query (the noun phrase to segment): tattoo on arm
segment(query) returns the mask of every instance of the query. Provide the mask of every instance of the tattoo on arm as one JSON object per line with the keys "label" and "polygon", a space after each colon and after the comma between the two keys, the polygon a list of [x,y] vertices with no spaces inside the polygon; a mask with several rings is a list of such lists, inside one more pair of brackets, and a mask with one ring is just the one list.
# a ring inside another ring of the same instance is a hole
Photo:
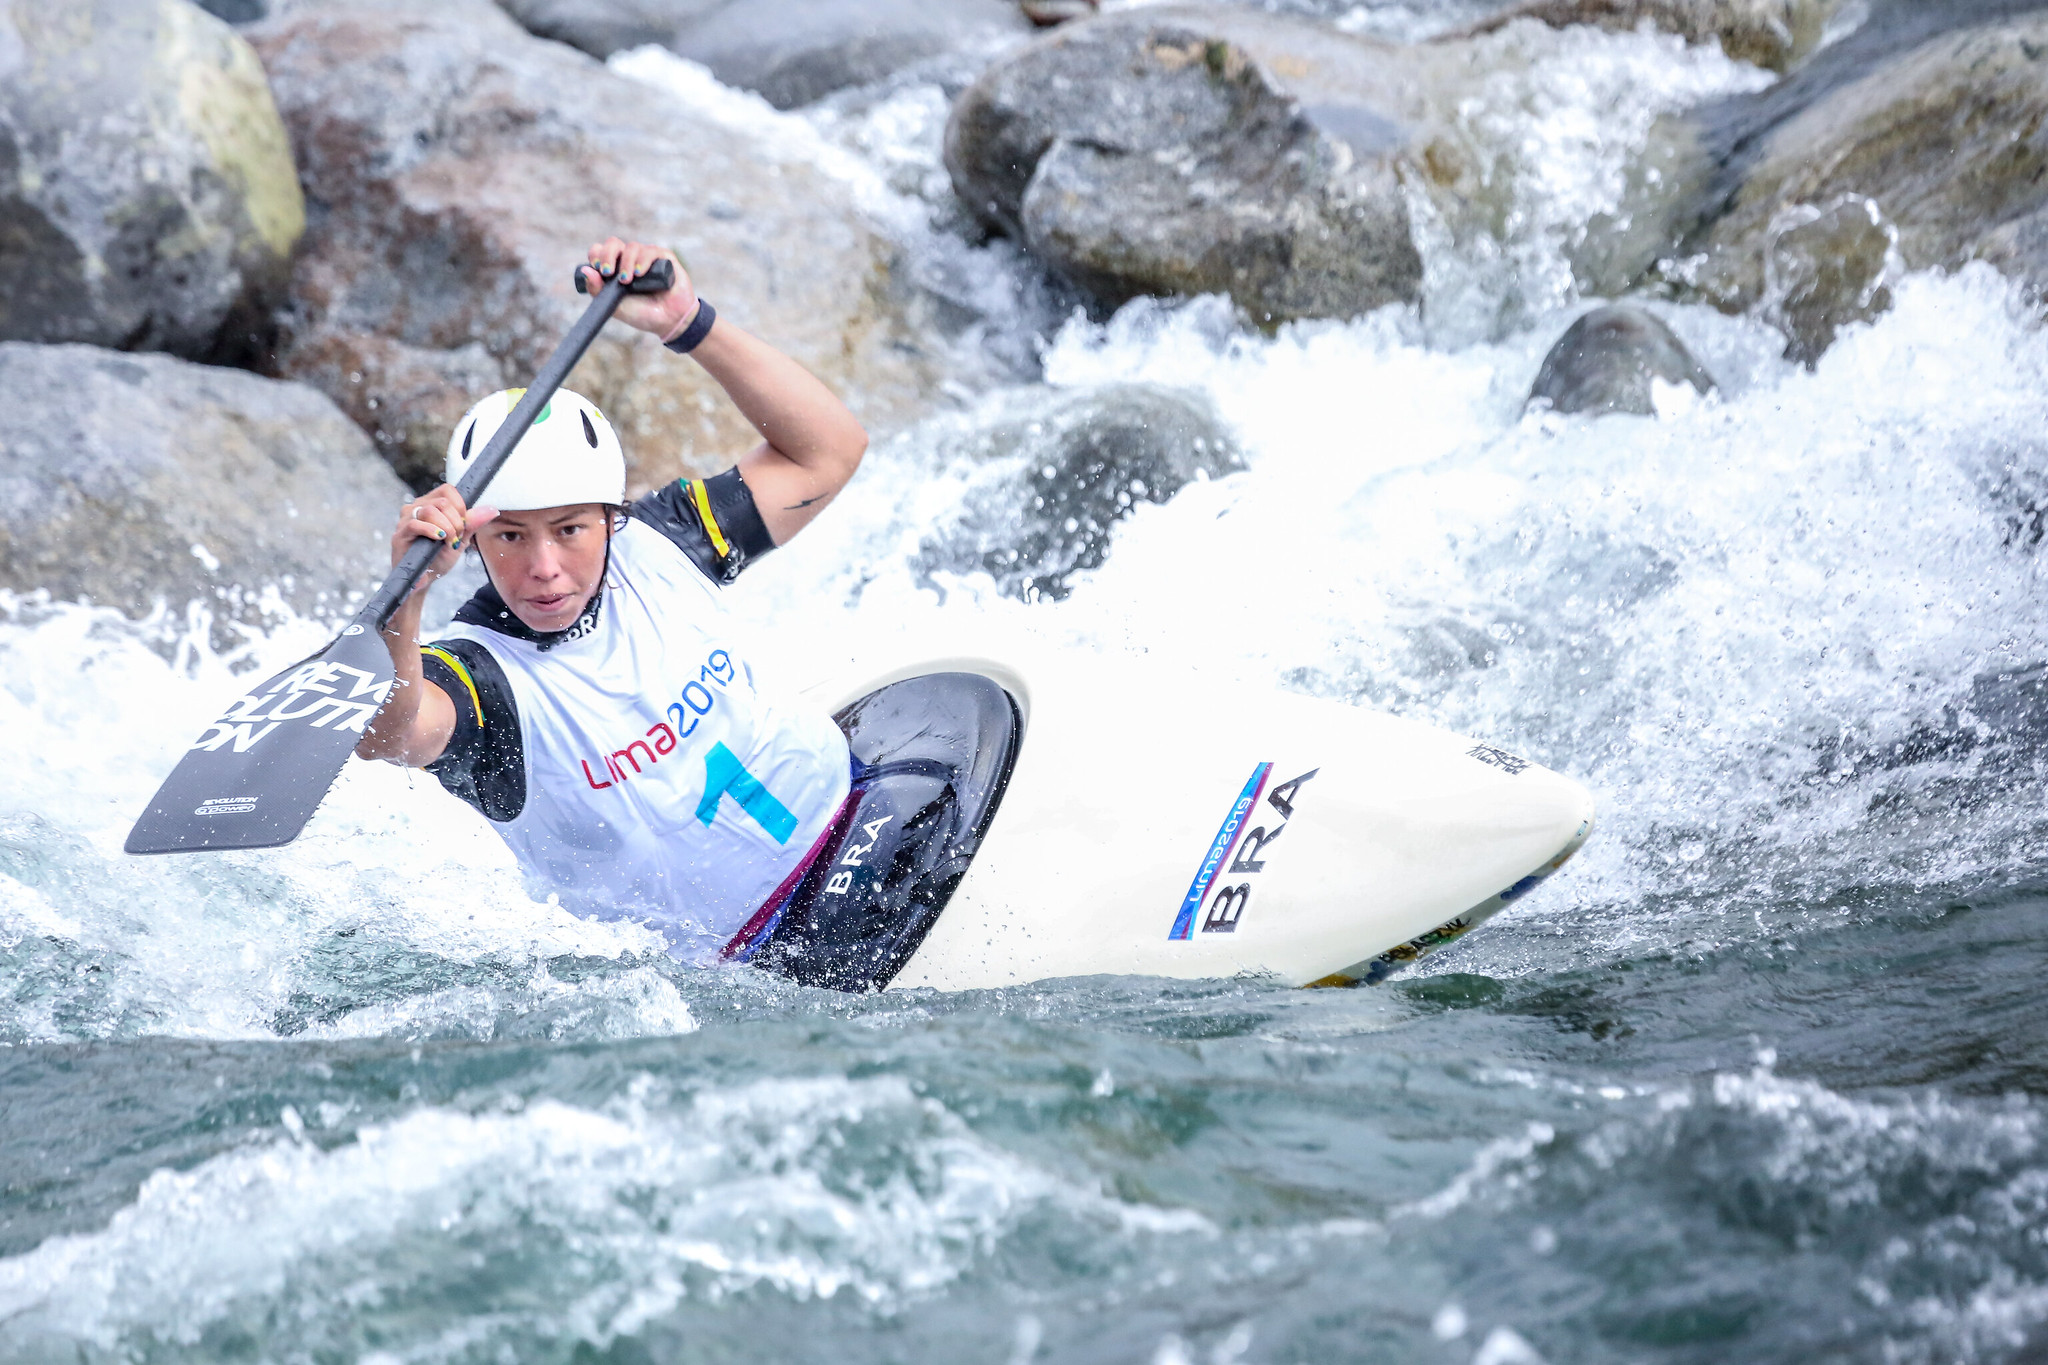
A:
{"label": "tattoo on arm", "polygon": [[800,510],[809,506],[821,500],[824,495],[808,498],[796,504],[787,506],[782,510]]}

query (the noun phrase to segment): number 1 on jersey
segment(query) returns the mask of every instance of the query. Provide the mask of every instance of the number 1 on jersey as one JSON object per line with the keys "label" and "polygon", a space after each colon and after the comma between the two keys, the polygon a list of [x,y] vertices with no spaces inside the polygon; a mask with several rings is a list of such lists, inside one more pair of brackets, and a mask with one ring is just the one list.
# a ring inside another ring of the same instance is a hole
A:
{"label": "number 1 on jersey", "polygon": [[696,808],[696,818],[707,827],[713,823],[721,797],[729,792],[737,804],[779,844],[785,844],[798,827],[798,819],[752,775],[737,756],[723,743],[714,743],[706,756],[707,779],[705,791]]}

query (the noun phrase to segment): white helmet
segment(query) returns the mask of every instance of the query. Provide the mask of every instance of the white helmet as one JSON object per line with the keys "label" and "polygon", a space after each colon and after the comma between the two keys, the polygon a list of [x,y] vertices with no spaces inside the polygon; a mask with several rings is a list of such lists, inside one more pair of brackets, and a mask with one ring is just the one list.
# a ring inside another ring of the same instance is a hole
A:
{"label": "white helmet", "polygon": [[[615,431],[592,402],[566,389],[558,389],[491,481],[472,503],[505,511],[522,511],[588,503],[624,505],[625,459]],[[446,463],[446,482],[457,484],[509,416],[525,389],[508,389],[486,396],[467,412],[451,436]]]}

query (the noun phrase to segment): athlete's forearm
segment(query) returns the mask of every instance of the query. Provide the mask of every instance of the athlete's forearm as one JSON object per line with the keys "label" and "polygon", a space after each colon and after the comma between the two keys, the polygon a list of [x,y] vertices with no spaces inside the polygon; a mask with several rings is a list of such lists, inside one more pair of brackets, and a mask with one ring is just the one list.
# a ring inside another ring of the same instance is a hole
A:
{"label": "athlete's forearm", "polygon": [[445,726],[435,726],[430,704],[438,689],[429,685],[420,665],[420,614],[426,605],[426,593],[421,590],[396,611],[383,631],[383,641],[391,653],[391,670],[396,677],[391,686],[391,697],[366,728],[356,748],[357,756],[420,768],[441,756],[450,744]]}
{"label": "athlete's forearm", "polygon": [[[612,237],[589,248],[585,287],[596,290],[610,274],[635,278],[661,259],[675,267],[675,285],[660,294],[624,296],[614,315],[616,320],[672,343],[688,334],[696,339],[689,354],[718,382],[765,443],[739,460],[741,473],[773,543],[783,544],[822,510],[853,476],[867,447],[867,435],[858,420],[829,388],[790,357],[721,316],[705,315],[688,272],[670,249]],[[693,330],[701,318],[709,329],[699,338]]]}
{"label": "athlete's forearm", "polygon": [[406,754],[419,713],[423,676],[418,637],[425,593],[414,593],[389,620],[382,634],[393,664],[395,679],[389,698],[368,727],[356,751],[359,757],[407,763]]}
{"label": "athlete's forearm", "polygon": [[356,750],[358,756],[420,767],[443,755],[454,729],[453,708],[441,690],[424,682],[418,636],[428,586],[455,565],[464,536],[496,515],[490,510],[470,514],[455,486],[444,484],[402,508],[391,542],[391,562],[398,565],[416,539],[433,538],[444,545],[419,583],[386,624],[382,636],[393,663],[395,679],[386,704],[368,727]]}
{"label": "athlete's forearm", "polygon": [[742,474],[753,492],[772,539],[783,544],[849,481],[867,448],[867,433],[852,413],[829,388],[790,357],[721,317],[691,355],[721,386],[767,444],[741,461]]}
{"label": "athlete's forearm", "polygon": [[822,472],[843,470],[848,477],[866,449],[867,437],[860,423],[833,392],[805,368],[779,350],[721,317],[691,355],[724,389],[741,412],[769,444],[795,464]]}

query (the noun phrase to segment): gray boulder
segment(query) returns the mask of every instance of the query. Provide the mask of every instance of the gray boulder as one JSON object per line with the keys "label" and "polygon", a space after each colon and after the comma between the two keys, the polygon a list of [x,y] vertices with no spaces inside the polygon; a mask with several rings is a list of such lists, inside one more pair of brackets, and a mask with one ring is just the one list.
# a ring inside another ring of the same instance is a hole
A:
{"label": "gray boulder", "polygon": [[601,59],[618,51],[652,43],[661,44],[672,40],[678,31],[719,8],[723,0],[497,0],[504,11],[534,35],[568,44]]}
{"label": "gray boulder", "polygon": [[1845,324],[1875,316],[1890,305],[1890,284],[1901,272],[1987,260],[2039,290],[2048,284],[2048,15],[2036,14],[1935,38],[1826,95],[1773,129],[1726,209],[1704,234],[1705,263],[1697,282],[1707,297],[1731,312],[1760,308],[1787,332],[1789,355],[1812,362]]}
{"label": "gray boulder", "polygon": [[1618,304],[1597,308],[1578,319],[1546,355],[1527,401],[1532,406],[1543,404],[1560,413],[1602,415],[1613,413],[1655,415],[1654,383],[1689,384],[1702,395],[1717,387],[1713,378],[1664,322],[1637,306]]}
{"label": "gray boulder", "polygon": [[[587,301],[572,292],[571,272],[591,244],[615,232],[673,245],[722,315],[782,347],[839,391],[871,425],[918,412],[939,383],[934,361],[918,349],[893,245],[866,227],[848,189],[792,154],[710,121],[662,91],[611,72],[586,54],[526,34],[488,0],[298,0],[247,32],[264,58],[303,167],[314,221],[298,264],[280,346],[279,371],[318,386],[370,431],[396,470],[417,486],[438,480],[448,432],[469,401],[496,387],[525,384]],[[595,400],[622,431],[635,491],[720,467],[758,439],[699,366],[666,352],[654,338],[614,324],[593,346],[569,383]]]}
{"label": "gray boulder", "polygon": [[1523,0],[1467,29],[1468,34],[1490,32],[1516,20],[1531,19],[1553,26],[1590,25],[1613,31],[1632,31],[1645,24],[1684,37],[1689,43],[1717,42],[1728,56],[1783,73],[1816,48],[1840,0]]}
{"label": "gray boulder", "polygon": [[268,315],[283,297],[292,251],[304,227],[304,207],[287,140],[255,54],[228,26],[184,0],[80,0],[0,7],[0,339],[86,342],[129,349],[161,349],[192,357],[246,360],[262,350]]}
{"label": "gray boulder", "polygon": [[966,516],[957,527],[923,547],[924,568],[989,573],[1006,594],[1030,600],[1067,597],[1073,575],[1099,566],[1106,559],[1113,530],[1140,503],[1162,504],[1195,478],[1221,476],[1244,467],[1234,440],[1208,405],[1182,392],[1144,384],[1122,384],[1075,394],[1033,395],[1031,415],[1003,421],[984,432],[972,453],[987,461],[993,478],[970,497]]}
{"label": "gray boulder", "polygon": [[533,33],[570,44],[599,57],[639,44],[658,43],[709,67],[722,83],[758,92],[778,107],[791,109],[843,88],[877,81],[917,61],[966,46],[1029,32],[1030,25],[1014,0],[540,0],[498,0],[503,7]]}
{"label": "gray boulder", "polygon": [[406,493],[360,430],[322,395],[302,385],[153,354],[125,354],[87,346],[0,342],[0,587],[23,593],[45,588],[58,600],[85,599],[140,615],[159,601],[177,610],[196,598],[235,618],[260,614],[263,588],[275,586],[282,600],[302,612],[331,613],[377,581],[387,564],[390,527]]}
{"label": "gray boulder", "polygon": [[1026,18],[1034,25],[1040,27],[1052,27],[1062,23],[1093,16],[1100,10],[1100,0],[1020,0],[1020,7]]}
{"label": "gray boulder", "polygon": [[991,68],[956,103],[947,128],[944,157],[958,195],[987,225],[1018,238],[1050,267],[1112,305],[1136,295],[1226,292],[1264,324],[1311,316],[1346,316],[1417,296],[1422,274],[1397,164],[1414,143],[1427,106],[1416,60],[1404,50],[1305,21],[1229,7],[1143,7],[1068,24]]}

